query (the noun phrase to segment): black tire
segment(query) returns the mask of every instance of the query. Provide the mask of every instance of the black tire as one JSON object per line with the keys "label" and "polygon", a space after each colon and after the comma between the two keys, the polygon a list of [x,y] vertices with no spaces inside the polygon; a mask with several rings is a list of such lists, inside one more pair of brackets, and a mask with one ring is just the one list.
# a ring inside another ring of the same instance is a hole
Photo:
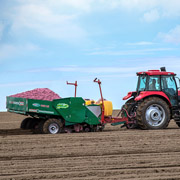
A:
{"label": "black tire", "polygon": [[44,119],[40,119],[36,122],[38,123],[35,125],[33,129],[31,129],[34,134],[43,134],[43,127],[45,120]]}
{"label": "black tire", "polygon": [[169,123],[170,119],[170,111],[169,107],[165,101],[160,98],[156,97],[150,97],[146,99],[138,106],[137,110],[137,114],[136,119],[137,117],[138,124],[141,129],[163,129],[167,127]]}
{"label": "black tire", "polygon": [[[136,104],[135,106],[134,101],[135,103],[134,98],[129,99],[127,102],[126,102],[124,107],[127,111],[130,116],[133,116],[136,111]],[[137,123],[128,123],[130,124],[126,124],[126,128],[129,129],[134,129],[138,128],[138,124]],[[131,119],[129,118],[128,117],[129,121],[130,122],[131,122]]]}
{"label": "black tire", "polygon": [[91,127],[87,124],[85,124],[83,128],[83,131],[86,132],[90,132],[91,131]]}
{"label": "black tire", "polygon": [[178,121],[175,120],[175,124],[176,123],[179,128],[180,128],[180,120],[176,120]]}
{"label": "black tire", "polygon": [[36,129],[36,125],[37,127],[40,121],[40,119],[36,118],[31,118],[27,123],[26,127],[28,128],[26,129]]}
{"label": "black tire", "polygon": [[28,126],[29,122],[34,118],[32,118],[28,117],[30,118],[25,118],[21,123],[20,128],[23,129],[29,129]]}
{"label": "black tire", "polygon": [[49,119],[47,120],[43,123],[41,125],[42,132],[45,134],[56,134],[62,132],[63,126],[63,124],[61,120],[59,119]]}
{"label": "black tire", "polygon": [[99,131],[102,132],[104,130],[105,126],[105,124],[103,124],[99,127]]}

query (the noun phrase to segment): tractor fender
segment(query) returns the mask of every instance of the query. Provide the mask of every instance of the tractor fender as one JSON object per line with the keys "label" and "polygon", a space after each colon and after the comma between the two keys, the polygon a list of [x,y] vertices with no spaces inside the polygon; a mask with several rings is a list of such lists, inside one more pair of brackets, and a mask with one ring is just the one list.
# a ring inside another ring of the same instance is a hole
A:
{"label": "tractor fender", "polygon": [[138,93],[135,91],[131,91],[133,92],[128,92],[128,93],[124,98],[123,96],[123,100],[126,100],[133,96],[134,96]]}
{"label": "tractor fender", "polygon": [[178,96],[180,96],[180,91],[178,89]]}
{"label": "tractor fender", "polygon": [[164,92],[152,91],[142,91],[141,93],[140,91],[139,97],[138,95],[135,99],[135,101],[140,101],[140,100],[150,96],[154,96],[161,97],[167,101],[170,107],[172,106],[170,101],[168,97]]}

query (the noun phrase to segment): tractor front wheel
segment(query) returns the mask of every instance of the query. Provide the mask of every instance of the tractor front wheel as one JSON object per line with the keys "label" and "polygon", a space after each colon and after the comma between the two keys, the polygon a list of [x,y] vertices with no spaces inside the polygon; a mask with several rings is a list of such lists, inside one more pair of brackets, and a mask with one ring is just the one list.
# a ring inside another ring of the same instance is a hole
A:
{"label": "tractor front wheel", "polygon": [[170,119],[170,111],[169,107],[165,101],[160,98],[156,97],[150,97],[146,99],[138,106],[137,111],[137,118],[138,124],[141,129],[163,129],[167,127],[169,123]]}

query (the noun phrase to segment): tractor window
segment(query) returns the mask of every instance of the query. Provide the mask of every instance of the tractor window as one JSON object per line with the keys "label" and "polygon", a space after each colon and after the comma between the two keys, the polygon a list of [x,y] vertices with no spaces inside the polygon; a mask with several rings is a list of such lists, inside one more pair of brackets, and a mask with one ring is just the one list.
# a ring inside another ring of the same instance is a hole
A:
{"label": "tractor window", "polygon": [[161,78],[161,82],[162,90],[169,98],[171,102],[172,105],[177,105],[177,88],[175,80],[173,76],[162,76]]}
{"label": "tractor window", "polygon": [[146,85],[146,81],[147,77],[145,76],[139,76],[138,87],[137,86],[137,91],[145,91]]}
{"label": "tractor window", "polygon": [[152,91],[160,91],[160,76],[149,76],[149,80],[147,86],[147,90]]}

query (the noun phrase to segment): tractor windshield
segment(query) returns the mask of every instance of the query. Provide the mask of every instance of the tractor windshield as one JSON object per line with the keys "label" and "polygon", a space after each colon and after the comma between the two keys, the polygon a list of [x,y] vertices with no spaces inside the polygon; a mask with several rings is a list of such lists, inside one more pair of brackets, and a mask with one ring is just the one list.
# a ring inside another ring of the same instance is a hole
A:
{"label": "tractor windshield", "polygon": [[148,76],[147,90],[150,91],[160,91],[161,90],[160,83],[160,76]]}
{"label": "tractor windshield", "polygon": [[139,92],[140,91],[160,91],[161,86],[160,85],[160,76],[148,76],[143,75],[139,76],[137,91]]}

